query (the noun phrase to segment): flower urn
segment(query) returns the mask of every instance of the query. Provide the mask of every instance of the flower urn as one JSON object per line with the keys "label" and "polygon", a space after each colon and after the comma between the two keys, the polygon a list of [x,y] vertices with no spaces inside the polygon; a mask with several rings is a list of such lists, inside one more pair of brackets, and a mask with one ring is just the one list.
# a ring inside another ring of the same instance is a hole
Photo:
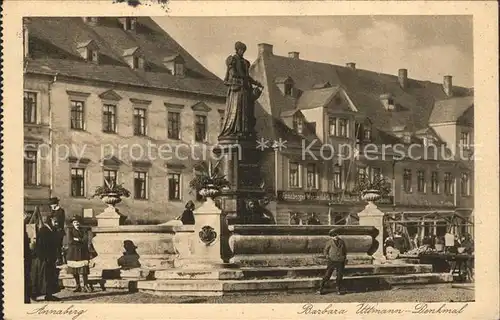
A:
{"label": "flower urn", "polygon": [[367,190],[363,192],[361,196],[362,200],[370,202],[373,202],[378,200],[381,198],[380,191],[372,189],[373,190]]}
{"label": "flower urn", "polygon": [[208,184],[205,188],[201,189],[199,192],[200,195],[208,199],[212,199],[220,195],[221,191],[216,187],[212,184]]}

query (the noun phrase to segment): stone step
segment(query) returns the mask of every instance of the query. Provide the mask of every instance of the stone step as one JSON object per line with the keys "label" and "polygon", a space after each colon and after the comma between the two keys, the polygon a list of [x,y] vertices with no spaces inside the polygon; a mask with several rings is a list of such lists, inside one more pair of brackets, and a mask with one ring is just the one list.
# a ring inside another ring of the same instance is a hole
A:
{"label": "stone step", "polygon": [[[93,286],[95,290],[99,290],[104,291],[107,289],[115,289],[122,290],[130,292],[137,292],[137,284],[138,280],[126,279],[115,279],[107,280],[100,278],[93,277],[89,277],[89,283]],[[59,285],[64,288],[76,288],[76,283],[74,279],[68,277],[64,277],[59,279]]]}
{"label": "stone step", "polygon": [[[252,279],[301,278],[321,277],[325,270],[326,266],[312,266],[308,267],[270,267],[252,268],[248,267],[235,269],[207,270],[168,269],[154,272],[154,279],[165,280],[190,280],[188,279],[221,280]],[[345,276],[352,276],[392,274],[411,274],[428,273],[432,272],[432,265],[398,264],[382,264],[380,265],[347,265],[345,271]]]}
{"label": "stone step", "polygon": [[[293,292],[314,290],[319,286],[320,278],[308,278],[304,279],[259,279],[237,280],[155,280],[137,281],[137,287],[138,291],[159,295],[184,296],[219,296],[236,293],[255,294],[265,292],[282,291]],[[451,282],[453,280],[451,275],[447,273],[422,273],[421,274],[393,275],[348,276],[344,278],[344,282],[345,286],[348,291],[362,291],[390,289],[392,285],[423,284]],[[329,286],[334,285],[335,276],[329,282]]]}

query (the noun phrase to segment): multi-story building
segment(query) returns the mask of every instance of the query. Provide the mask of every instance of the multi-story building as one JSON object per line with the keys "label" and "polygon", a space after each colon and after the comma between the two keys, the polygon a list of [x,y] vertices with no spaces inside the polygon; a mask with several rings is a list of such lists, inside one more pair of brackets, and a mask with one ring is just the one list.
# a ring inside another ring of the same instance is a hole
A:
{"label": "multi-story building", "polygon": [[24,77],[25,209],[29,211],[37,204],[48,200],[50,196],[59,198],[68,215],[81,214],[84,209],[92,209],[96,215],[106,206],[98,199],[90,199],[96,187],[103,185],[105,180],[122,184],[133,193],[119,205],[120,211],[133,219],[166,221],[182,213],[185,202],[195,197],[189,191],[188,184],[193,175],[195,162],[204,160],[217,140],[225,106],[225,88],[221,80],[202,66],[150,18],[140,17],[117,18],[107,17],[71,18],[40,18],[26,19],[24,28],[25,72]]}
{"label": "multi-story building", "polygon": [[[271,44],[259,44],[259,54],[251,69],[253,77],[264,84],[266,88],[256,108],[258,133],[265,139],[287,141],[284,148],[268,149],[265,171],[266,184],[276,195],[276,216],[278,223],[288,223],[291,212],[299,212],[303,220],[314,211],[322,223],[345,223],[364,207],[358,196],[350,192],[360,178],[382,175],[392,183],[392,194],[378,204],[387,213],[405,213],[407,217],[416,216],[425,223],[425,216],[434,213],[445,217],[460,215],[466,220],[473,210],[473,163],[471,159],[473,139],[473,93],[471,89],[453,86],[451,76],[445,76],[442,83],[413,80],[408,75],[408,70],[403,68],[393,75],[357,69],[355,63],[339,66],[300,59],[298,52],[292,52],[287,56],[275,55]],[[466,156],[459,157],[463,149]]]}

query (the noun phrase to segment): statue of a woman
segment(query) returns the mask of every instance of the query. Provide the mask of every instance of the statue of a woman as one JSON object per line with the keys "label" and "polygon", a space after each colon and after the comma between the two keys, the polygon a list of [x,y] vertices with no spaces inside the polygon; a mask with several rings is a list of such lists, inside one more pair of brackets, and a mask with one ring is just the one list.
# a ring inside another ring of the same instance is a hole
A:
{"label": "statue of a woman", "polygon": [[255,118],[254,113],[254,106],[255,102],[259,97],[263,88],[262,84],[250,77],[249,72],[250,65],[249,61],[243,58],[246,49],[246,45],[238,41],[235,45],[236,54],[229,56],[226,60],[227,69],[224,81],[225,85],[229,87],[226,102],[226,109],[224,123],[219,137],[242,137],[254,135]]}

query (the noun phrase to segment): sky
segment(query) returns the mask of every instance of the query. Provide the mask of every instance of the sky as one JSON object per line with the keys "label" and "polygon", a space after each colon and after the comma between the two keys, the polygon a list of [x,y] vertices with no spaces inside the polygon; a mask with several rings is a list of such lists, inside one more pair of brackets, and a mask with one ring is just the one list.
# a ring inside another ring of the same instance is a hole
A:
{"label": "sky", "polygon": [[234,42],[243,41],[247,46],[246,58],[252,62],[257,57],[257,44],[268,43],[274,46],[274,54],[285,56],[291,51],[300,52],[300,59],[343,65],[349,62],[355,62],[356,68],[397,75],[399,68],[406,68],[410,78],[441,83],[444,75],[453,75],[453,84],[473,87],[473,39],[472,16],[358,16],[270,17],[154,17],[155,21],[193,56],[217,76],[223,77],[225,70],[225,58],[234,52]]}

